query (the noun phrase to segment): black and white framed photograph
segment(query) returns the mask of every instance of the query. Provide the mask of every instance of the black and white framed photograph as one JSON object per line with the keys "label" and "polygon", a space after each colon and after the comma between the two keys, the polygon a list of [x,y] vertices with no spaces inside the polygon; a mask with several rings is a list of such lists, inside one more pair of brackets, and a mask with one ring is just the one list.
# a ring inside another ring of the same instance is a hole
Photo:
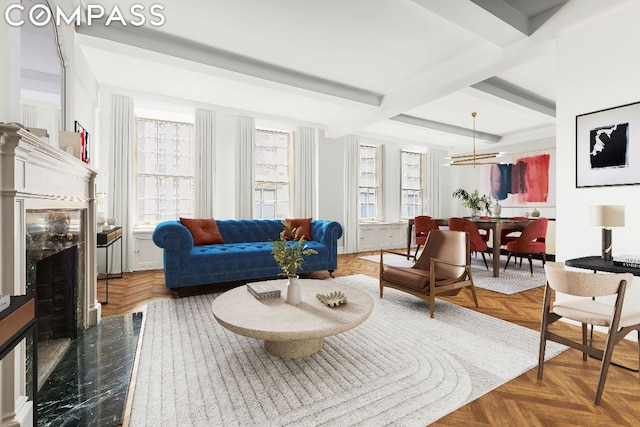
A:
{"label": "black and white framed photograph", "polygon": [[629,104],[576,116],[576,188],[591,187],[640,184],[640,102]]}

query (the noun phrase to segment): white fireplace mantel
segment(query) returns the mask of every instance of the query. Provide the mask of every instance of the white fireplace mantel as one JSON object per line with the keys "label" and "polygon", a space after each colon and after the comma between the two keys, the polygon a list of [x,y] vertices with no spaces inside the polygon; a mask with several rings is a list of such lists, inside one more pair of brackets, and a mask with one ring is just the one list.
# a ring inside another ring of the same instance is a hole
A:
{"label": "white fireplace mantel", "polygon": [[[78,262],[85,262],[86,281],[78,286],[84,286],[82,324],[86,327],[99,323],[101,313],[101,306],[97,299],[96,260],[95,183],[97,172],[88,165],[69,154],[50,145],[17,125],[1,123],[0,131],[0,294],[19,295],[26,293],[26,211],[33,209],[86,209],[84,229],[87,233],[85,259]],[[0,425],[31,425],[32,404],[25,398],[25,354],[24,345],[20,345],[0,363]]]}

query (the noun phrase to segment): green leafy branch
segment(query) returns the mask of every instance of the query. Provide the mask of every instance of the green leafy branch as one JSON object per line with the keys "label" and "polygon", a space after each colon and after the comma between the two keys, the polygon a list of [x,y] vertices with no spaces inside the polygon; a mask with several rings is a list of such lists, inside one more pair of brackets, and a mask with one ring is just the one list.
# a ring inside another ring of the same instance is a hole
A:
{"label": "green leafy branch", "polygon": [[[292,224],[287,221],[283,221],[283,229],[280,234],[280,239],[273,242],[273,246],[271,252],[274,258],[279,265],[282,271],[281,275],[289,277],[295,276],[300,269],[304,266],[304,260],[303,256],[307,256],[317,254],[316,250],[308,248],[300,227],[292,229]],[[294,240],[289,240],[289,236],[294,236]]]}

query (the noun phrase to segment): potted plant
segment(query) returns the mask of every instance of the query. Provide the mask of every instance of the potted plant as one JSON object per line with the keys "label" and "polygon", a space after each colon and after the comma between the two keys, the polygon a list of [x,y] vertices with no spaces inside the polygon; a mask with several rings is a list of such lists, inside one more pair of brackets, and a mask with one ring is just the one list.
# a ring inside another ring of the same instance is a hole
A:
{"label": "potted plant", "polygon": [[283,223],[283,230],[281,231],[279,240],[274,241],[271,252],[275,260],[279,265],[282,271],[281,275],[288,277],[287,292],[287,302],[295,305],[301,302],[300,287],[297,274],[300,269],[304,266],[304,256],[307,256],[318,253],[315,250],[307,247],[305,239],[300,228],[292,229],[291,223],[285,220]]}
{"label": "potted plant", "polygon": [[472,210],[472,218],[477,218],[482,211],[486,211],[488,215],[491,215],[491,199],[484,195],[480,196],[478,190],[474,190],[472,193],[468,193],[465,189],[459,188],[453,193],[453,197],[461,199],[464,205],[468,208]]}

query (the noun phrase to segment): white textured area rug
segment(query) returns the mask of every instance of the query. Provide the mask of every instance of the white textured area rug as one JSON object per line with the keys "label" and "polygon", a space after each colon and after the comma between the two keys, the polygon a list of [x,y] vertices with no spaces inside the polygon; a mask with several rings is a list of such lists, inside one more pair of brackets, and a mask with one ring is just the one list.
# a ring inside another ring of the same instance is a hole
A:
{"label": "white textured area rug", "polygon": [[[472,256],[471,263],[472,273],[475,286],[496,292],[509,295],[545,285],[546,278],[541,260],[533,260],[533,277],[529,268],[528,260],[524,259],[521,267],[515,266],[512,258],[506,271],[504,271],[504,265],[506,261],[506,257],[501,258],[499,277],[493,277],[492,270],[492,261],[490,257],[486,255],[489,270],[487,270],[480,255],[478,257]],[[408,259],[404,256],[388,253],[384,253],[384,260],[385,264],[403,267],[409,267],[413,265],[413,261]],[[380,262],[380,256],[379,255],[364,256],[359,258],[378,263]]]}
{"label": "white textured area rug", "polygon": [[[437,301],[435,319],[429,317],[427,304],[418,298],[387,288],[384,298],[379,299],[377,280],[362,275],[330,279],[367,291],[374,300],[374,309],[369,319],[355,329],[325,339],[324,347],[319,353],[304,359],[280,359],[265,352],[262,342],[235,334],[221,327],[214,318],[210,308],[214,295],[205,295],[150,303],[148,307],[132,405],[131,426],[312,426],[321,425],[334,426],[427,425],[537,365],[539,333],[442,301]],[[547,357],[556,356],[564,347],[548,342]]]}

